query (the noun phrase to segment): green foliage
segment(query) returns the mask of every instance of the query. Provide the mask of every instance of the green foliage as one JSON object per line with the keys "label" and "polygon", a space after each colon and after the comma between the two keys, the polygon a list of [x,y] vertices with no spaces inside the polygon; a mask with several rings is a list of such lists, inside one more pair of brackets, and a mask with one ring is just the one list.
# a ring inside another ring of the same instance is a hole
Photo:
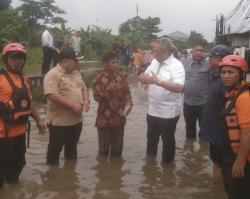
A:
{"label": "green foliage", "polygon": [[28,54],[25,67],[24,68],[24,72],[27,74],[37,74],[41,73],[42,59],[42,48],[36,47],[37,48],[32,48],[28,49]]}
{"label": "green foliage", "polygon": [[31,0],[20,0],[24,3],[15,9],[19,14],[26,22],[26,31],[23,36],[24,36],[24,39],[28,42],[30,46],[36,46],[40,44],[41,27],[40,23],[43,22],[41,23],[51,22],[55,24],[65,22],[65,20],[57,15],[60,14],[64,14],[65,12],[61,9],[58,7],[54,5],[54,0],[43,0],[39,1]]}
{"label": "green foliage", "polygon": [[32,99],[34,102],[45,103],[46,103],[46,96],[44,95],[43,88],[41,87],[36,87],[32,85],[31,86]]}
{"label": "green foliage", "polygon": [[208,44],[208,42],[207,41],[201,33],[197,33],[196,31],[191,31],[190,34],[189,39],[189,43],[191,46],[195,46],[197,44],[203,44],[205,46],[209,45]]}
{"label": "green foliage", "polygon": [[139,45],[139,46],[146,41],[151,40],[157,38],[156,33],[158,33],[161,31],[158,26],[159,26],[160,22],[160,18],[158,17],[153,17],[155,18],[149,17],[143,20],[141,17],[137,16],[133,18],[128,20],[122,24],[120,25],[119,32],[121,36],[121,37],[126,38],[134,45],[134,47]]}
{"label": "green foliage", "polygon": [[115,38],[115,36],[111,34],[111,30],[109,29],[104,29],[98,26],[88,26],[88,27],[86,30],[82,29],[80,34],[81,36],[81,44],[82,50],[85,56],[91,59],[91,58],[95,58],[99,59],[104,53],[105,51],[110,50],[113,42]]}
{"label": "green foliage", "polygon": [[70,42],[70,40],[72,29],[70,28],[66,28],[65,24],[63,21],[61,24],[61,28],[59,29],[60,28],[55,28],[53,31],[54,36],[55,36],[54,40],[56,40],[62,42],[64,46],[69,46]]}
{"label": "green foliage", "polygon": [[7,10],[0,12],[0,47],[2,48],[5,43],[17,41],[24,41],[23,34],[26,30],[26,22],[20,17],[18,15],[15,11],[16,10],[8,9]]}
{"label": "green foliage", "polygon": [[1,0],[0,3],[0,11],[2,11],[10,8],[11,0]]}

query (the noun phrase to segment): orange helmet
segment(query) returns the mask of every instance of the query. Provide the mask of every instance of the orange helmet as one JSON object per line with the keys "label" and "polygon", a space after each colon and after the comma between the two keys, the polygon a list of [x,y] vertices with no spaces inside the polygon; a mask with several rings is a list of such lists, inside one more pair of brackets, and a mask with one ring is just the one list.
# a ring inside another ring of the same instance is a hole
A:
{"label": "orange helmet", "polygon": [[248,68],[248,65],[244,58],[241,57],[236,55],[228,55],[223,58],[221,63],[219,64],[220,68],[223,66],[230,66],[238,68],[242,71],[245,72],[247,72]]}
{"label": "orange helmet", "polygon": [[27,52],[23,45],[22,45],[18,43],[10,43],[8,44],[4,47],[2,52],[2,56],[6,56],[9,52],[18,52],[23,53],[26,57],[27,53]]}

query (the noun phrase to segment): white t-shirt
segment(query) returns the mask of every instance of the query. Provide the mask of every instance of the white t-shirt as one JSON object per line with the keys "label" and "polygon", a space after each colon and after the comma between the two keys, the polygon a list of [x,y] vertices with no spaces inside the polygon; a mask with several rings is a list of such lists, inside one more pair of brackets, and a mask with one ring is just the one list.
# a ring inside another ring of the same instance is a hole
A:
{"label": "white t-shirt", "polygon": [[48,30],[45,30],[42,35],[42,45],[45,46],[49,47],[53,47],[53,37]]}
{"label": "white t-shirt", "polygon": [[[175,93],[157,85],[150,84],[148,87],[148,93],[149,103],[148,114],[152,116],[163,118],[173,118],[180,115],[182,104],[182,93]],[[161,64],[154,58],[151,63],[144,73],[150,75],[154,72],[158,76],[160,80],[168,82],[176,83],[177,84],[184,85],[185,79],[185,73],[183,64],[171,55],[168,59],[164,60]],[[159,66],[160,68],[158,75],[157,73]]]}
{"label": "white t-shirt", "polygon": [[81,46],[80,45],[81,41],[81,37],[79,36],[80,37],[76,36],[72,36],[71,41],[72,48],[73,48],[75,52],[80,53],[81,51]]}

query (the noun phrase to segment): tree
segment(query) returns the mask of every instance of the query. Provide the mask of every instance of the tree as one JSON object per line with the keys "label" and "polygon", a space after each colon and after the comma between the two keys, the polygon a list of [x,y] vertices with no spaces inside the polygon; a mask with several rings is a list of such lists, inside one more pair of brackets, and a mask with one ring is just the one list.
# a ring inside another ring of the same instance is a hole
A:
{"label": "tree", "polygon": [[43,19],[45,23],[50,22],[55,24],[64,22],[65,24],[66,20],[61,17],[60,17],[56,15],[61,15],[66,13],[66,12],[57,6],[55,4],[54,6],[55,2],[54,0],[41,0],[40,4],[41,6],[41,10],[43,13]]}
{"label": "tree", "polygon": [[151,40],[156,38],[157,37],[156,34],[157,33],[161,31],[158,26],[159,26],[160,22],[160,18],[158,17],[153,17],[155,18],[149,17],[143,20],[141,17],[137,16],[133,18],[132,18],[121,24],[119,30],[120,36],[124,38],[125,37],[135,45],[139,45],[147,40]]}
{"label": "tree", "polygon": [[[110,50],[113,42],[115,38],[115,36],[111,34],[111,30],[106,28],[105,29],[98,26],[92,25],[93,26],[88,26],[87,30],[81,29],[81,43],[82,49],[85,55],[89,57],[93,56],[93,57],[97,56],[99,57],[104,54],[105,51]],[[94,55],[93,53],[94,51]]]}
{"label": "tree", "polygon": [[7,10],[0,12],[0,47],[1,47],[6,43],[10,42],[11,41],[24,41],[23,34],[25,31],[25,21],[17,15],[17,14],[14,10],[10,9],[8,10]]}
{"label": "tree", "polygon": [[[24,3],[15,9],[19,14],[26,22],[27,27],[25,35],[26,39],[31,46],[37,45],[40,40],[39,35],[41,31],[41,21],[44,25],[44,23],[50,22],[55,24],[65,22],[65,20],[57,15],[58,14],[64,14],[65,12],[61,9],[58,7],[54,5],[54,0],[43,0],[39,1],[31,0],[20,0]],[[36,30],[40,30],[40,32],[38,31]]]}
{"label": "tree", "polygon": [[197,44],[204,44],[202,45],[207,46],[208,42],[207,41],[201,33],[197,33],[196,31],[192,31],[191,30],[190,35],[188,40],[191,46],[193,46]]}
{"label": "tree", "polygon": [[144,20],[143,21],[143,26],[142,24],[143,30],[143,31],[145,34],[145,38],[148,40],[156,39],[157,37],[156,33],[162,32],[161,31],[161,29],[159,29],[160,19],[159,17],[153,17],[155,18],[149,17]]}
{"label": "tree", "polygon": [[9,9],[10,8],[11,0],[1,0],[0,3],[0,11],[2,11],[6,9]]}

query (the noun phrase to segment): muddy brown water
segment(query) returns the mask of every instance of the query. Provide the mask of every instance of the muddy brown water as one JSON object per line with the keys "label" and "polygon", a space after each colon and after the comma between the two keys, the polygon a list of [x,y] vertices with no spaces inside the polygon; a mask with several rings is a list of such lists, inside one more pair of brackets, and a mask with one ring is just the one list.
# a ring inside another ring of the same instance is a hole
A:
{"label": "muddy brown water", "polygon": [[[122,158],[106,157],[98,156],[97,130],[94,126],[97,107],[97,103],[95,103],[91,91],[91,105],[90,112],[85,114],[83,130],[78,146],[78,159],[77,163],[69,162],[64,161],[63,153],[61,154],[59,167],[46,166],[46,152],[48,141],[48,134],[43,136],[38,135],[36,127],[32,123],[32,132],[30,144],[30,148],[27,149],[26,158],[27,163],[20,177],[20,181],[16,184],[12,185],[5,185],[0,194],[0,199],[93,199],[159,199],[226,199],[223,187],[222,181],[213,179],[212,174],[212,165],[208,155],[208,145],[197,140],[186,140],[185,136],[183,116],[179,120],[176,132],[176,141],[177,145],[175,162],[170,164],[164,165],[161,164],[161,151],[162,147],[160,143],[157,158],[147,158],[145,153],[146,145],[146,122],[145,117],[147,109],[147,96],[146,92],[137,86],[137,83],[131,82],[131,88],[134,105],[133,109],[127,119],[127,124],[125,129],[124,148]],[[39,105],[39,111],[43,118],[45,118],[46,105]]]}

